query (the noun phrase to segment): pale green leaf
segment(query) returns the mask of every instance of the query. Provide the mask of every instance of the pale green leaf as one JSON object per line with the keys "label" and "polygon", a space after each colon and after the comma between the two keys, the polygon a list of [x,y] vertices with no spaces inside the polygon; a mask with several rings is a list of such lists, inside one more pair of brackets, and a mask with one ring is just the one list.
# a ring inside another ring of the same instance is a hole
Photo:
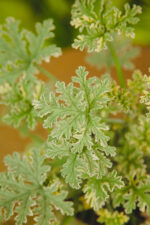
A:
{"label": "pale green leaf", "polygon": [[[35,100],[33,104],[38,113],[39,116],[44,118],[44,127],[51,129],[47,143],[48,148],[47,153],[51,158],[63,158],[64,162],[61,172],[67,183],[69,183],[72,187],[79,188],[82,181],[85,177],[90,176],[97,175],[98,178],[104,175],[106,172],[112,165],[109,159],[105,155],[114,155],[114,149],[108,146],[109,137],[105,133],[109,128],[102,120],[102,119],[97,116],[102,109],[107,107],[109,99],[108,94],[110,91],[110,81],[108,77],[101,80],[95,77],[87,78],[88,72],[86,72],[84,67],[79,67],[76,72],[77,76],[72,78],[72,82],[67,85],[63,82],[56,82],[56,93],[51,92],[49,96],[44,93],[39,100]],[[94,163],[90,162],[90,156],[92,156]]]}
{"label": "pale green leaf", "polygon": [[43,24],[39,23],[36,24],[36,34],[26,30],[21,30],[19,27],[19,22],[13,18],[7,18],[6,23],[1,26],[0,33],[0,65],[1,69],[0,74],[0,84],[7,82],[12,83],[21,75],[25,75],[29,79],[33,79],[33,75],[38,73],[37,64],[41,64],[42,61],[48,61],[51,56],[58,57],[61,53],[60,49],[55,46],[50,44],[46,46],[45,41],[51,38],[55,35],[53,34],[54,26],[52,20],[50,19],[44,21]]}
{"label": "pale green leaf", "polygon": [[[53,207],[61,211],[62,214],[73,215],[72,202],[64,201],[67,195],[67,193],[63,191],[58,191],[58,184],[54,183],[48,187],[43,184],[47,177],[47,173],[50,168],[44,164],[45,156],[38,150],[33,150],[29,156],[20,157],[20,154],[14,153],[13,157],[9,156],[5,157],[5,163],[8,167],[8,173],[0,173],[0,209],[2,216],[5,220],[9,219],[11,215],[15,214],[16,225],[21,225],[27,221],[27,216],[37,216],[36,219],[38,225],[46,225],[51,224],[51,221],[55,219],[53,212]],[[2,208],[4,211],[4,216],[2,213]]]}
{"label": "pale green leaf", "polygon": [[113,41],[114,32],[119,35],[123,34],[129,37],[134,37],[134,29],[135,28],[131,27],[139,21],[137,14],[141,14],[141,7],[134,5],[130,8],[129,4],[125,4],[124,9],[124,13],[116,7],[112,5],[112,0],[101,0],[103,1],[93,0],[90,1],[86,0],[76,0],[73,6],[72,11],[72,18],[71,25],[79,29],[79,34],[75,40],[73,46],[75,48],[80,48],[82,51],[86,46],[89,52],[99,52],[103,49],[106,49],[109,42]]}
{"label": "pale green leaf", "polygon": [[[133,70],[135,67],[132,61],[135,58],[139,55],[139,48],[135,47],[134,48],[131,44],[131,41],[129,40],[118,37],[115,36],[114,39],[113,44],[112,42],[113,47],[116,51],[117,56],[121,66],[126,69],[129,70]],[[110,49],[108,45],[108,48],[103,50],[100,52],[91,54],[86,57],[86,61],[93,66],[95,66],[99,69],[106,68],[106,70],[110,71],[113,66],[115,66],[113,57]]]}
{"label": "pale green leaf", "polygon": [[124,184],[121,179],[121,177],[117,176],[117,175],[116,171],[113,171],[107,175],[104,176],[100,179],[93,178],[88,181],[83,190],[85,194],[85,196],[87,203],[93,207],[95,211],[97,211],[104,205],[106,201],[109,197],[109,192],[113,192],[115,188],[119,189],[122,188]]}
{"label": "pale green leaf", "polygon": [[34,108],[32,103],[33,99],[38,99],[40,96],[43,85],[43,82],[36,80],[28,80],[23,78],[18,82],[13,85],[8,85],[8,83],[5,83],[5,85],[2,85],[1,88],[0,92],[2,92],[1,103],[5,105],[6,106],[3,117],[3,121],[10,125],[12,125],[16,128],[25,123],[26,126],[31,129],[34,129],[37,123],[38,117],[37,118],[37,113]]}
{"label": "pale green leaf", "polygon": [[68,183],[74,188],[78,189],[80,186],[82,173],[81,172],[82,162],[80,158],[76,155],[70,154],[70,156],[68,158],[61,171],[63,178],[64,176],[67,183]]}

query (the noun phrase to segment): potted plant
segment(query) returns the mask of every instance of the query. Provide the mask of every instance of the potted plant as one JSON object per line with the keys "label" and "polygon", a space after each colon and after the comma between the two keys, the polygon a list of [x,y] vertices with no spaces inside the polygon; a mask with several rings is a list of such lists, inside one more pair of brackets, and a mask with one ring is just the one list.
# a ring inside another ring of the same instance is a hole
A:
{"label": "potted plant", "polygon": [[[133,73],[133,78],[125,82],[122,66],[133,68],[133,64],[129,61],[139,52],[136,48],[131,49],[130,43],[123,38],[126,37],[134,38],[134,26],[139,20],[137,16],[141,11],[140,6],[125,4],[123,12],[113,5],[111,1],[83,0],[76,0],[73,6],[71,24],[80,31],[73,44],[73,48],[86,49],[93,54],[86,60],[101,67],[104,63],[109,72],[100,78],[92,76],[88,77],[88,73],[85,67],[81,66],[76,70],[76,74],[68,85],[58,80],[41,66],[42,61],[48,62],[51,56],[58,57],[61,53],[61,49],[47,41],[54,36],[54,26],[51,19],[46,20],[42,23],[36,23],[36,34],[24,29],[20,30],[19,22],[12,18],[8,18],[5,24],[1,26],[0,35],[0,61],[1,69],[0,84],[1,102],[5,107],[2,116],[3,121],[13,126],[23,133],[32,138],[33,142],[23,154],[16,153],[5,157],[4,161],[8,171],[0,173],[0,219],[1,223],[8,220],[13,214],[15,218],[15,224],[20,225],[26,223],[28,216],[32,216],[36,225],[60,224],[77,224],[75,217],[90,224],[122,225],[127,224],[149,224],[150,204],[150,167],[149,162],[150,156],[149,133],[149,113],[150,105],[149,98],[150,78],[136,69]],[[46,140],[32,132],[38,123],[42,124],[48,135]],[[119,81],[119,85],[111,78],[109,68],[115,64]],[[40,72],[44,73],[51,81],[45,82],[36,75]]]}

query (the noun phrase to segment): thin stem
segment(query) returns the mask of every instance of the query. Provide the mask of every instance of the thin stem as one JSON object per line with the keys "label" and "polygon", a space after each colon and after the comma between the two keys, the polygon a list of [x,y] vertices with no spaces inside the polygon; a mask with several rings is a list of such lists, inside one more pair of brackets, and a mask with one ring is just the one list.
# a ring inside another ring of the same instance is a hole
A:
{"label": "thin stem", "polygon": [[120,63],[118,59],[117,55],[112,45],[112,44],[109,45],[111,52],[111,53],[113,57],[117,72],[120,84],[122,88],[125,88],[126,87],[124,78]]}
{"label": "thin stem", "polygon": [[39,72],[42,72],[44,74],[53,81],[55,82],[59,80],[53,75],[42,67],[38,65],[35,66],[41,71]]}
{"label": "thin stem", "polygon": [[108,118],[105,120],[109,123],[123,124],[126,122],[122,119]]}

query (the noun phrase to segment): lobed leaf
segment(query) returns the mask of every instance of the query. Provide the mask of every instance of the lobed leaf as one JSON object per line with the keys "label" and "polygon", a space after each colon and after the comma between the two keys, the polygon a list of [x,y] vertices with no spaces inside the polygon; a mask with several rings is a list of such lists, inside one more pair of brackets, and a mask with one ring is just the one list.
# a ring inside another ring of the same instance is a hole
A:
{"label": "lobed leaf", "polygon": [[53,37],[55,35],[53,34],[54,26],[52,20],[50,19],[44,21],[43,24],[39,23],[36,24],[36,34],[26,30],[20,30],[19,25],[19,21],[15,20],[15,19],[10,17],[6,19],[6,24],[2,25],[0,31],[0,65],[1,69],[0,74],[0,85],[6,82],[10,83],[14,83],[19,76],[24,75],[29,79],[33,79],[33,75],[37,73],[38,71],[37,65],[44,61],[48,61],[51,56],[58,57],[61,53],[60,48],[58,48],[54,45],[45,45],[45,41]]}
{"label": "lobed leaf", "polygon": [[2,104],[6,105],[3,117],[3,121],[10,125],[13,125],[14,127],[18,127],[25,123],[26,126],[31,129],[34,129],[37,123],[38,117],[32,103],[33,99],[38,99],[40,96],[43,85],[43,82],[36,80],[27,80],[23,78],[18,82],[13,85],[13,86],[6,83],[7,84],[1,86],[0,91],[2,93],[1,102]]}
{"label": "lobed leaf", "polygon": [[72,13],[72,18],[71,25],[75,27],[75,28],[79,28],[79,34],[75,40],[73,46],[75,48],[80,48],[82,51],[86,46],[89,52],[99,52],[103,49],[106,49],[109,42],[113,41],[113,36],[115,32],[119,35],[123,34],[128,37],[134,38],[134,30],[132,25],[136,24],[139,20],[137,14],[141,14],[141,7],[134,5],[130,8],[129,4],[125,4],[124,9],[124,13],[116,7],[112,5],[112,1],[108,0],[99,1],[97,0],[87,1],[89,0],[76,0],[73,6]]}
{"label": "lobed leaf", "polygon": [[88,204],[92,206],[90,207],[93,207],[95,211],[98,211],[104,205],[106,201],[109,197],[108,193],[114,191],[114,189],[119,189],[123,187],[124,185],[123,180],[122,182],[121,177],[117,176],[117,175],[116,171],[113,171],[107,175],[104,176],[100,179],[93,178],[89,180],[85,186],[84,186],[83,190],[85,194],[85,198]]}
{"label": "lobed leaf", "polygon": [[56,82],[56,93],[50,93],[49,97],[43,93],[40,100],[35,100],[33,104],[38,113],[39,116],[44,118],[44,128],[51,128],[51,130],[47,144],[48,147],[47,152],[48,156],[55,158],[64,158],[64,163],[61,172],[62,176],[65,177],[66,182],[70,184],[74,188],[79,188],[82,181],[85,177],[90,176],[90,177],[95,175],[99,178],[105,174],[108,168],[112,166],[111,162],[105,155],[114,155],[115,149],[108,146],[109,137],[105,135],[105,131],[108,130],[108,126],[96,115],[105,107],[107,108],[107,102],[109,101],[108,94],[110,91],[110,83],[108,78],[101,80],[95,77],[87,78],[88,72],[86,72],[84,67],[80,67],[76,70],[77,76],[72,78],[72,82],[66,86],[64,82]]}
{"label": "lobed leaf", "polygon": [[64,201],[67,195],[67,193],[63,191],[59,192],[57,183],[53,183],[52,185],[48,186],[44,186],[44,182],[47,177],[47,173],[50,168],[44,164],[45,156],[38,150],[33,150],[30,155],[30,157],[24,156],[21,160],[20,154],[14,153],[13,157],[9,156],[5,157],[5,163],[8,167],[8,173],[0,173],[0,209],[1,217],[8,221],[11,215],[16,214],[15,219],[17,225],[20,225],[27,222],[27,216],[35,215],[36,224],[41,225],[45,224],[46,225],[50,224],[55,218],[53,211],[55,207],[57,211],[60,210],[62,214],[73,215],[72,203],[70,202]]}

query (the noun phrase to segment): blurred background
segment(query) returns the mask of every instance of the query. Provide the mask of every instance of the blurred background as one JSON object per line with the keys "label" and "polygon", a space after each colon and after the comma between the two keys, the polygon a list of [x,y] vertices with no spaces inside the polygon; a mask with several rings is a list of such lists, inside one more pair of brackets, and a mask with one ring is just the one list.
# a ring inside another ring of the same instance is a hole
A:
{"label": "blurred background", "polygon": [[[6,17],[11,16],[15,17],[15,18],[20,20],[23,27],[33,30],[35,22],[43,20],[47,18],[53,18],[56,27],[55,34],[55,43],[62,48],[69,47],[73,41],[75,34],[75,30],[70,26],[70,22],[71,14],[70,16],[71,7],[75,0],[0,0],[0,23],[4,22]],[[143,13],[140,17],[140,21],[136,27],[136,37],[133,43],[144,46],[150,45],[150,0],[113,0],[115,5],[121,8],[125,2],[129,2],[131,5],[136,4],[141,5],[143,9]]]}

